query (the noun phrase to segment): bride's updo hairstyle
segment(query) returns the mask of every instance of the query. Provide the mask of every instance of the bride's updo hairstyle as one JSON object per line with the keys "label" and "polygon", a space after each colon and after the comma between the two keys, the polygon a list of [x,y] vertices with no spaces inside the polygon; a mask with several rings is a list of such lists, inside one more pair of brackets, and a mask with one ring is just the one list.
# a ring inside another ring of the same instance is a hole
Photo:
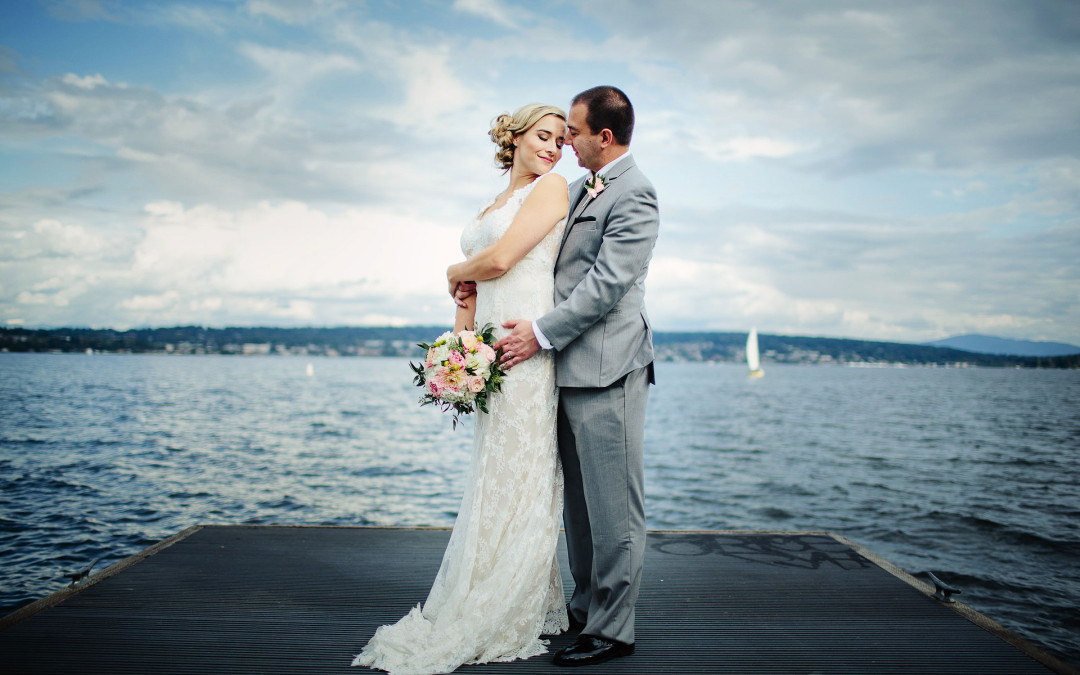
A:
{"label": "bride's updo hairstyle", "polygon": [[554,115],[565,121],[566,113],[558,107],[536,103],[532,103],[521,107],[511,115],[505,113],[498,116],[493,122],[489,134],[490,138],[498,147],[495,157],[496,164],[505,170],[512,168],[515,149],[514,142],[517,136],[527,131],[543,117],[549,115]]}

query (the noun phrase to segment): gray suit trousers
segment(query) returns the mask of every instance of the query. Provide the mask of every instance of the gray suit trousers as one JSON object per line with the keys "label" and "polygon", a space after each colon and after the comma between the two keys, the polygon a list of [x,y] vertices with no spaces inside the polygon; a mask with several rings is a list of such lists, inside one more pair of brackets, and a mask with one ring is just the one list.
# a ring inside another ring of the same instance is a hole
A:
{"label": "gray suit trousers", "polygon": [[643,444],[645,412],[652,364],[631,372],[608,387],[561,387],[558,419],[558,438],[566,485],[564,515],[569,562],[576,589],[568,606],[575,618],[587,621],[582,633],[630,643],[634,642],[635,607],[640,585],[645,543]]}

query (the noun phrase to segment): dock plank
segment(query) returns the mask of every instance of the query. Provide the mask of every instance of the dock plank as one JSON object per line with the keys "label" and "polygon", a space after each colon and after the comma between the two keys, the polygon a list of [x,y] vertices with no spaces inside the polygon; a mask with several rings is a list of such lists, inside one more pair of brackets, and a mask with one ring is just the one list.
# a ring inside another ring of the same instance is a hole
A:
{"label": "dock plank", "polygon": [[[205,526],[126,566],[94,576],[86,588],[31,616],[12,622],[0,635],[3,673],[280,673],[369,672],[347,666],[378,625],[394,621],[426,597],[450,533],[444,529]],[[637,626],[637,654],[587,669],[591,673],[856,673],[1009,674],[1073,672],[1051,661],[1043,663],[955,610],[934,600],[858,546],[829,533],[734,532],[649,532]],[[457,673],[563,673],[542,656],[523,661],[462,667]],[[573,635],[552,638],[552,651],[571,643]],[[564,565],[567,589],[573,587]]]}

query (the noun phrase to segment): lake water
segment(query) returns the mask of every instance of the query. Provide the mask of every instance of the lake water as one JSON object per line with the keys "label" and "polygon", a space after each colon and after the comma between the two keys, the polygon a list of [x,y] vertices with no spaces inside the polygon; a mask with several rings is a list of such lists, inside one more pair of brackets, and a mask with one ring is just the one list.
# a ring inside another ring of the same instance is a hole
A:
{"label": "lake water", "polygon": [[[1080,661],[1080,371],[767,366],[764,379],[751,380],[741,366],[661,362],[651,396],[646,428],[647,517],[650,529],[826,529],[846,536],[917,576],[929,571],[964,590],[960,599],[1072,664]],[[452,431],[449,415],[415,405],[418,394],[404,359],[46,354],[0,354],[0,610],[4,613],[65,586],[64,576],[101,557],[95,572],[196,523],[426,526],[452,526],[470,454],[471,419]]]}

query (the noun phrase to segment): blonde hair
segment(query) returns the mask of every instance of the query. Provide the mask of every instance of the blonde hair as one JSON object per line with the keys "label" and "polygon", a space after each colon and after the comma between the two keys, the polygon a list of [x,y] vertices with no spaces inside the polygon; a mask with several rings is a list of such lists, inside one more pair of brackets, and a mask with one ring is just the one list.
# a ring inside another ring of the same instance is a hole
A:
{"label": "blonde hair", "polygon": [[493,122],[489,134],[490,138],[498,147],[495,156],[496,164],[505,170],[512,168],[515,148],[514,141],[516,137],[526,132],[543,117],[549,115],[555,115],[566,122],[566,114],[562,109],[555,106],[536,103],[532,103],[521,107],[511,115],[506,113],[499,115]]}

